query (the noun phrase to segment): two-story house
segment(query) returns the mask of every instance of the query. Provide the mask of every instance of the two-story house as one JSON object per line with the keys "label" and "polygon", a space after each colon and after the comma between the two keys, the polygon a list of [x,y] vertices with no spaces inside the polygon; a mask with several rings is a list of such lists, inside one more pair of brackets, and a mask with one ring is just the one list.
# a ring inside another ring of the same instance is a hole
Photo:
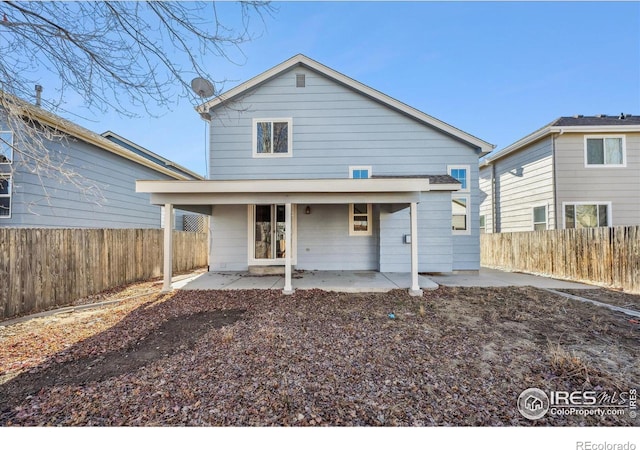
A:
{"label": "two-story house", "polygon": [[584,116],[562,117],[537,130],[505,148],[488,155],[480,160],[480,187],[482,194],[480,209],[480,226],[482,232],[510,232],[588,227],[640,225],[640,117],[621,114],[613,116]]}
{"label": "two-story house", "polygon": [[479,267],[478,189],[478,158],[492,150],[492,145],[405,104],[300,54],[201,105],[197,110],[210,124],[210,180],[193,182],[138,182],[138,191],[151,193],[151,202],[200,211],[205,207],[211,215],[211,271],[247,271],[254,266],[273,265],[285,266],[285,292],[292,291],[291,270],[367,270],[412,273],[412,293],[419,293],[418,272],[478,271]]}
{"label": "two-story house", "polygon": [[[43,109],[0,92],[2,101],[0,105],[0,227],[113,228],[161,228],[163,218],[160,207],[150,204],[148,196],[135,193],[136,179],[181,180],[202,180],[201,176],[111,132],[100,135]],[[21,127],[39,127],[50,131],[35,142],[28,142],[30,134],[18,135]],[[22,120],[9,127],[7,107],[20,109]],[[178,219],[172,222],[182,229],[183,213],[178,212]],[[28,151],[29,146],[37,146],[37,151]],[[36,163],[35,158],[44,160]]]}

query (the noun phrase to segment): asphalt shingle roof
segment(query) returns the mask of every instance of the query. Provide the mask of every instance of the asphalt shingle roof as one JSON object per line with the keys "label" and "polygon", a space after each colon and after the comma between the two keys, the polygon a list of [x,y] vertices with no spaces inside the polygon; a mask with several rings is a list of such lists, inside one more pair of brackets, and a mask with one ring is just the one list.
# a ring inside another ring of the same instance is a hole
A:
{"label": "asphalt shingle roof", "polygon": [[447,174],[441,175],[373,175],[372,178],[420,178],[422,179],[427,178],[431,184],[445,184],[460,183],[457,179]]}
{"label": "asphalt shingle roof", "polygon": [[615,115],[611,116],[607,115],[593,116],[583,116],[561,117],[551,124],[551,126],[595,126],[636,125],[640,124],[640,116],[636,115],[625,115],[623,120],[620,115]]}

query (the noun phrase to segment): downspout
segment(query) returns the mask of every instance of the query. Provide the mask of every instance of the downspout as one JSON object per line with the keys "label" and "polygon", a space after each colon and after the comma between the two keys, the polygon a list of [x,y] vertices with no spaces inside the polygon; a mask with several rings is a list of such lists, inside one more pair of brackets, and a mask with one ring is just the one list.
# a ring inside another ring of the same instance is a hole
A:
{"label": "downspout", "polygon": [[496,211],[496,205],[495,196],[496,192],[495,173],[495,166],[492,162],[491,165],[491,203],[492,225],[492,233],[497,233],[497,229],[496,220],[497,216]]}
{"label": "downspout", "polygon": [[555,230],[561,229],[559,220],[560,218],[560,212],[558,207],[557,196],[557,172],[556,149],[556,138],[560,136],[565,132],[561,129],[558,135],[552,133],[552,180],[553,194],[554,214],[555,218],[554,227]]}

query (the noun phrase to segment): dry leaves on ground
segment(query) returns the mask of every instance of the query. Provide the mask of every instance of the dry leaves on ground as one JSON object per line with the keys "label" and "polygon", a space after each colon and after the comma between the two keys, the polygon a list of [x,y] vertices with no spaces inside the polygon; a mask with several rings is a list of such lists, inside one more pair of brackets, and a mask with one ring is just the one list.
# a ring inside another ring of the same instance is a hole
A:
{"label": "dry leaves on ground", "polygon": [[278,291],[179,291],[169,295],[151,294],[99,309],[35,320],[0,329],[0,425],[239,425],[425,426],[430,425],[638,425],[627,417],[546,417],[534,422],[522,417],[515,406],[518,395],[526,388],[615,390],[636,387],[640,378],[638,328],[622,315],[531,288],[441,288],[416,299],[402,290],[381,294],[343,294],[312,290],[285,296]]}

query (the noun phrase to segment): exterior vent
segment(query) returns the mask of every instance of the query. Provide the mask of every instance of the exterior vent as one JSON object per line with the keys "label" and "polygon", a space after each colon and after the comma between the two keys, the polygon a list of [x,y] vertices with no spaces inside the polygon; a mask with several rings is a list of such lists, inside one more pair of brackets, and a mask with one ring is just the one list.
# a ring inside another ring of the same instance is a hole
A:
{"label": "exterior vent", "polygon": [[306,83],[305,76],[305,74],[296,74],[296,87],[300,88],[305,87]]}

